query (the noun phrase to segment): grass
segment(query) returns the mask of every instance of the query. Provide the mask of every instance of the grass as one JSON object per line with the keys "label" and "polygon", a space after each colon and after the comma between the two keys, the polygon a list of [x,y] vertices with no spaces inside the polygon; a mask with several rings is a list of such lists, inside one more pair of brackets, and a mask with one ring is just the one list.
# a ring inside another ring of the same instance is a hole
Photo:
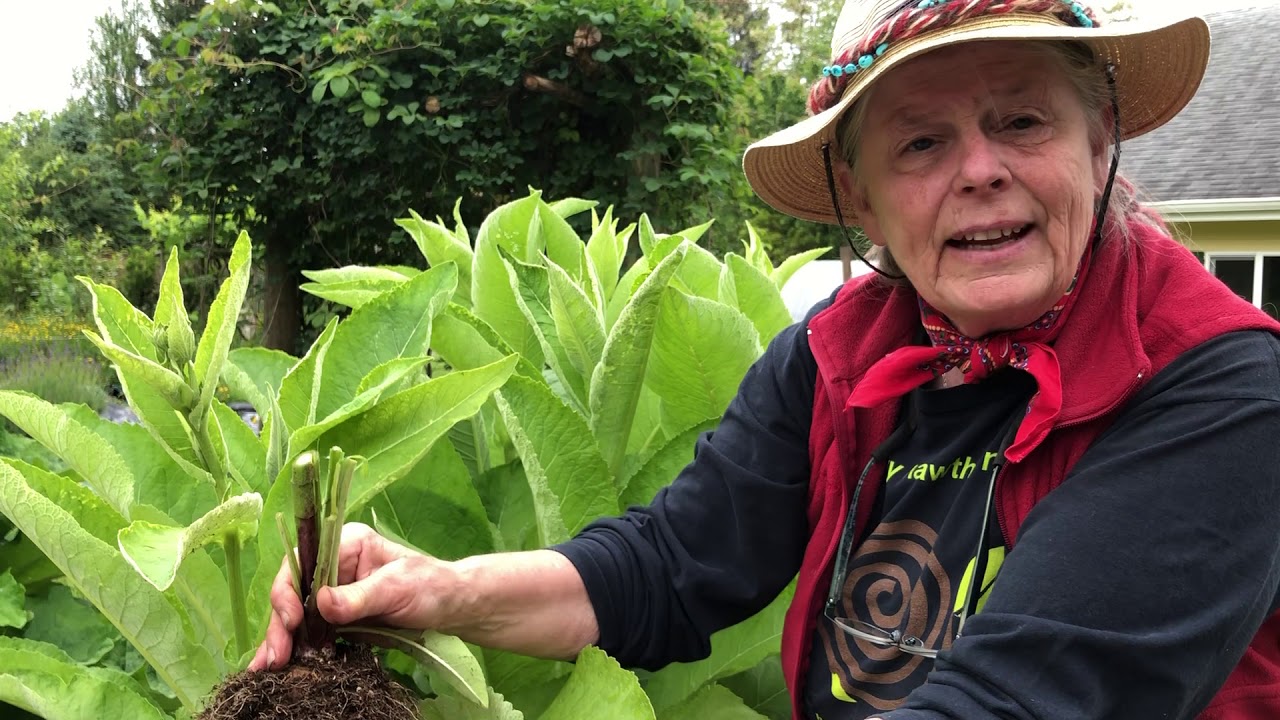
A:
{"label": "grass", "polygon": [[43,317],[0,323],[0,389],[29,392],[53,404],[70,403],[84,404],[96,411],[101,411],[107,403],[107,370],[97,356],[96,350],[80,332],[85,326],[79,323],[58,318]]}

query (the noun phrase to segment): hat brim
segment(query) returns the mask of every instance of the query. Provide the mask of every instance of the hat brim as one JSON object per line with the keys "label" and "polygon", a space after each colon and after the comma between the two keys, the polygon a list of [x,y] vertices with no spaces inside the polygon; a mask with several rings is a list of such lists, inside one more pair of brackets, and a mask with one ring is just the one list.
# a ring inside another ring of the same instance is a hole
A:
{"label": "hat brim", "polygon": [[[750,184],[760,198],[779,211],[803,219],[827,223],[837,222],[829,193],[823,156],[823,144],[836,143],[837,120],[875,81],[900,63],[938,48],[969,42],[999,40],[1071,40],[1090,46],[1100,61],[1114,65],[1122,139],[1134,138],[1164,125],[1186,106],[1199,88],[1209,60],[1210,38],[1208,25],[1199,17],[1172,19],[1149,24],[1123,23],[1092,28],[1065,26],[1044,15],[1009,14],[981,17],[894,44],[868,69],[858,73],[836,105],[752,144],[743,157],[743,168]],[[848,199],[841,198],[846,219],[856,214]]]}

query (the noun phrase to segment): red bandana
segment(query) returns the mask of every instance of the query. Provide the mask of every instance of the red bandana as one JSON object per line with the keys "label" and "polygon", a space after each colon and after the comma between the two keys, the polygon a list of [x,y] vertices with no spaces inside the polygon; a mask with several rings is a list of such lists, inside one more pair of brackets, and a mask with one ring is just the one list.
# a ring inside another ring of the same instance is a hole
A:
{"label": "red bandana", "polygon": [[899,397],[957,367],[963,370],[965,383],[977,382],[1006,366],[1029,372],[1037,382],[1038,388],[1006,454],[1010,461],[1019,462],[1051,429],[1061,409],[1062,397],[1060,369],[1057,357],[1051,347],[1079,294],[1089,265],[1090,252],[1087,248],[1076,275],[1067,291],[1053,307],[1033,323],[1022,328],[974,339],[961,334],[944,315],[920,299],[922,323],[932,346],[910,346],[892,352],[873,365],[854,389],[847,407],[872,407]]}

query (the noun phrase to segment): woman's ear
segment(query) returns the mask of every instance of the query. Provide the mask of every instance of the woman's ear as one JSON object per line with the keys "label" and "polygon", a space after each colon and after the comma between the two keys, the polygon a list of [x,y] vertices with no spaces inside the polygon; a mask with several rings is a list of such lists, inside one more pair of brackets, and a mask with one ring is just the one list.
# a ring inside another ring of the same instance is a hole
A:
{"label": "woman's ear", "polygon": [[[885,245],[879,225],[864,188],[857,182],[852,169],[843,158],[835,158],[832,166],[836,181],[837,189],[840,194],[841,206],[846,212],[844,219],[847,225],[855,225],[861,228],[871,242],[876,245],[881,246]],[[851,215],[848,211],[851,207],[853,211]]]}

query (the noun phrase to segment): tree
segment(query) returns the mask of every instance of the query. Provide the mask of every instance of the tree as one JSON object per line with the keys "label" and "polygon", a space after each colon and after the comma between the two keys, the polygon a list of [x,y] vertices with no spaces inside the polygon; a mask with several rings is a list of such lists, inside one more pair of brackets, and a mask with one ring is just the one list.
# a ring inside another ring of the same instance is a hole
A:
{"label": "tree", "polygon": [[299,269],[331,264],[400,262],[412,256],[410,240],[392,224],[409,210],[446,217],[459,197],[466,216],[478,216],[535,186],[553,197],[592,197],[616,205],[622,215],[648,211],[655,225],[674,229],[705,220],[728,195],[739,171],[735,154],[721,142],[729,108],[741,82],[726,44],[680,0],[598,0],[586,4],[569,0],[293,0],[275,3],[217,0],[169,33],[149,72],[154,82],[139,114],[161,131],[151,170],[209,215],[258,213],[255,239],[266,255],[266,345],[293,351],[302,308],[296,289]]}

